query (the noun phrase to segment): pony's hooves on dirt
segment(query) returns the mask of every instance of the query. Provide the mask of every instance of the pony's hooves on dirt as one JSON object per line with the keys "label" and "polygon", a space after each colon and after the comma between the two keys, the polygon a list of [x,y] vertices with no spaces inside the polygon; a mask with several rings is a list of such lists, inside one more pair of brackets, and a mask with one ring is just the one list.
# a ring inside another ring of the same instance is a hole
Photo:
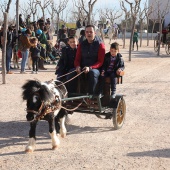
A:
{"label": "pony's hooves on dirt", "polygon": [[56,150],[58,148],[57,144],[56,146],[54,146],[53,145],[52,150]]}
{"label": "pony's hooves on dirt", "polygon": [[64,138],[66,137],[66,134],[61,134],[61,137]]}
{"label": "pony's hooves on dirt", "polygon": [[30,149],[26,149],[25,152],[26,153],[33,153],[34,150]]}

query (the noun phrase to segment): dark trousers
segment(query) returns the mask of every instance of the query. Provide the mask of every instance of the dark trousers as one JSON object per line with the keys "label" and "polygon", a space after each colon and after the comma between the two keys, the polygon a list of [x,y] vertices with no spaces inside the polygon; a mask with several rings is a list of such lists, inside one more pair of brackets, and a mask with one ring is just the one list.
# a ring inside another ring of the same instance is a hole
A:
{"label": "dark trousers", "polygon": [[88,92],[90,95],[94,95],[95,93],[95,89],[98,82],[99,77],[100,75],[100,71],[97,69],[92,69],[87,73],[88,81]]}
{"label": "dark trousers", "polygon": [[12,46],[7,46],[6,49],[6,71],[8,72],[10,69],[11,64],[12,52]]}
{"label": "dark trousers", "polygon": [[100,93],[103,93],[103,91],[105,83],[105,79],[106,77],[110,77],[111,87],[111,92],[114,93],[116,92],[117,76],[115,72],[106,72],[104,76],[100,76],[100,86],[99,84]]}
{"label": "dark trousers", "polygon": [[[88,85],[88,92],[90,95],[94,95],[95,93],[95,89],[98,82],[99,74],[100,76],[100,71],[97,69],[92,69],[87,73]],[[66,85],[67,89],[69,93],[76,93],[77,89],[78,79],[77,77],[75,78],[68,83]],[[66,81],[71,79],[72,78],[78,74],[75,72],[72,73],[66,76]],[[75,70],[75,68],[71,69],[68,71],[71,72]]]}
{"label": "dark trousers", "polygon": [[32,65],[33,71],[38,71],[38,65],[39,57],[32,57]]}
{"label": "dark trousers", "polygon": [[138,41],[133,41],[133,48],[134,50],[134,45],[136,42],[137,49],[138,51]]}

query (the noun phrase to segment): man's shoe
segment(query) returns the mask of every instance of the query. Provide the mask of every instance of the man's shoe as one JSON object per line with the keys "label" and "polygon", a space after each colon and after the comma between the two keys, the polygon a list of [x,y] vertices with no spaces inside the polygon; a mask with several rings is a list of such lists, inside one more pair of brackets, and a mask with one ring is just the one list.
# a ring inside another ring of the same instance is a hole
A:
{"label": "man's shoe", "polygon": [[10,69],[14,69],[11,65],[10,68]]}
{"label": "man's shoe", "polygon": [[111,95],[111,99],[114,99],[116,97],[116,93],[114,92],[112,92]]}
{"label": "man's shoe", "polygon": [[13,72],[9,71],[8,70],[6,74],[13,74]]}
{"label": "man's shoe", "polygon": [[99,93],[98,97],[101,98],[104,96],[102,93]]}

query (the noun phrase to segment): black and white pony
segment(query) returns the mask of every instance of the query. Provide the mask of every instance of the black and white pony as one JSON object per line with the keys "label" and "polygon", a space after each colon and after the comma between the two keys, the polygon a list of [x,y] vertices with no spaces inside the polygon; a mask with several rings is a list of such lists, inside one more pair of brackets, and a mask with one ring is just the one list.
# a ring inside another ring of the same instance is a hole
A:
{"label": "black and white pony", "polygon": [[26,117],[28,122],[30,122],[29,141],[27,146],[26,147],[25,151],[28,152],[33,152],[35,148],[35,143],[36,137],[35,135],[37,122],[40,120],[44,120],[48,121],[49,125],[49,131],[52,141],[52,149],[56,149],[59,145],[60,143],[58,135],[60,133],[61,137],[66,137],[65,117],[67,113],[64,109],[61,108],[61,99],[66,97],[67,95],[67,91],[64,85],[59,81],[50,81],[41,83],[40,81],[34,80],[28,80],[22,87],[23,91],[22,94],[23,100],[26,100],[26,104],[27,108],[26,109],[27,113]]}

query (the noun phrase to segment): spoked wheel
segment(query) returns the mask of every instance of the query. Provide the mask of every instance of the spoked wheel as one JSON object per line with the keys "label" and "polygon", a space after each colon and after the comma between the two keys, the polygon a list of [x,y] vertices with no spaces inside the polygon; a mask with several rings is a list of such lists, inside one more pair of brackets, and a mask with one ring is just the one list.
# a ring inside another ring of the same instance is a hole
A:
{"label": "spoked wheel", "polygon": [[113,121],[114,129],[116,130],[121,128],[122,127],[125,120],[126,111],[126,107],[125,100],[122,98],[120,98],[116,109],[113,109]]}
{"label": "spoked wheel", "polygon": [[158,41],[159,43],[158,37],[157,35],[154,40],[154,51],[157,52],[158,50],[159,44]]}
{"label": "spoked wheel", "polygon": [[170,53],[170,44],[166,44],[165,49],[167,55],[169,55]]}

